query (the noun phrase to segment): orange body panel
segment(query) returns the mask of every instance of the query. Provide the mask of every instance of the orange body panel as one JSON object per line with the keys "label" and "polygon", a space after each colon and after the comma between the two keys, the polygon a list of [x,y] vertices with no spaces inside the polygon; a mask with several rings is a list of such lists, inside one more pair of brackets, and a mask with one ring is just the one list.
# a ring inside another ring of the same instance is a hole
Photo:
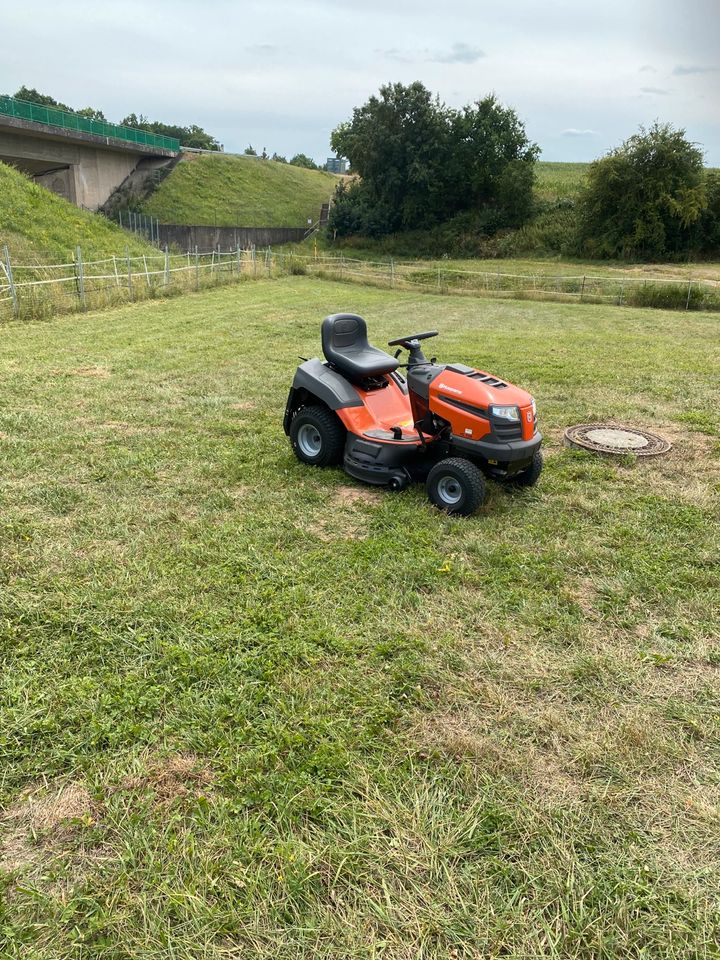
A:
{"label": "orange body panel", "polygon": [[[452,434],[464,439],[480,440],[491,433],[490,421],[483,414],[492,405],[515,405],[520,409],[522,440],[532,440],[536,429],[531,396],[524,390],[491,377],[482,371],[476,373],[493,381],[495,386],[458,372],[446,369],[429,384],[429,410],[450,423]],[[414,424],[422,419],[427,410],[426,402],[418,396],[413,397],[416,409],[411,406],[411,395],[405,395],[392,376],[385,376],[389,384],[386,388],[367,391],[354,387],[363,402],[362,406],[342,408],[336,412],[348,431],[358,436],[371,436],[375,442],[399,442],[391,436],[379,436],[377,431],[390,432],[394,426],[402,428],[402,441],[421,441]],[[474,409],[463,409],[458,403]],[[433,439],[426,434],[426,443]]]}
{"label": "orange body panel", "polygon": [[[479,440],[491,431],[490,422],[480,413],[475,413],[462,409],[455,404],[459,402],[486,411],[491,404],[507,406],[514,405],[519,407],[522,426],[522,439],[532,439],[535,427],[531,396],[525,391],[508,383],[501,387],[487,385],[480,380],[450,370],[446,370],[429,384],[430,410],[452,423],[452,434],[468,439]],[[491,376],[481,371],[476,371],[484,377]]]}
{"label": "orange body panel", "polygon": [[[398,384],[388,375],[388,387],[377,390],[366,391],[356,386],[357,392],[363,401],[363,406],[349,407],[338,410],[337,413],[344,425],[351,433],[362,436],[373,430],[383,430],[388,431],[397,426],[402,427],[403,439],[410,440],[415,439],[419,441],[419,436],[413,425],[414,423],[409,396],[404,394]],[[373,437],[375,441],[383,438]]]}

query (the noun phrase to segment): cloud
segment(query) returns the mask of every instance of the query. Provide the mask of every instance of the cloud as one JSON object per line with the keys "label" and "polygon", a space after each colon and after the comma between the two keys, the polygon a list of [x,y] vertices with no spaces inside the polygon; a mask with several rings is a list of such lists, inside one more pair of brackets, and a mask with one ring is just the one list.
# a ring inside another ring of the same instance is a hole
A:
{"label": "cloud", "polygon": [[672,72],[673,75],[678,76],[701,74],[717,72],[720,68],[716,66],[709,66],[691,65],[687,66],[683,65],[677,65]]}
{"label": "cloud", "polygon": [[468,64],[473,63],[486,56],[485,52],[477,48],[461,42],[456,42],[451,47],[449,51],[432,52],[428,59],[433,62],[446,63],[464,63]]}
{"label": "cloud", "polygon": [[456,41],[448,50],[434,50],[427,48],[420,50],[401,50],[396,47],[376,50],[376,53],[388,59],[401,63],[409,63],[421,61],[448,64],[472,64],[487,55],[481,49]]}
{"label": "cloud", "polygon": [[245,47],[246,51],[250,53],[255,53],[265,55],[272,55],[278,52],[280,48],[276,45],[264,43]]}
{"label": "cloud", "polygon": [[658,71],[652,66],[647,64],[639,67],[639,72],[655,73]]}
{"label": "cloud", "polygon": [[562,136],[565,137],[579,138],[584,137],[591,137],[599,135],[598,131],[587,129],[568,128],[562,131]]}
{"label": "cloud", "polygon": [[646,94],[653,95],[666,95],[670,92],[668,90],[655,87],[642,87],[641,92]]}

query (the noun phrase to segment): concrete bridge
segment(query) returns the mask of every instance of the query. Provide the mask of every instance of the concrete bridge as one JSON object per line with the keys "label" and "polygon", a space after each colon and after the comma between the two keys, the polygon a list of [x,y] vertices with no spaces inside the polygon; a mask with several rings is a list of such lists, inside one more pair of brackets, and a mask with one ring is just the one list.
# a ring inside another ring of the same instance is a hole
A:
{"label": "concrete bridge", "polygon": [[179,153],[180,146],[178,141],[102,121],[93,121],[52,108],[48,108],[0,96],[0,160],[28,173],[35,181],[77,205],[94,211],[104,204],[112,193],[136,168],[142,160],[144,167],[161,166]]}

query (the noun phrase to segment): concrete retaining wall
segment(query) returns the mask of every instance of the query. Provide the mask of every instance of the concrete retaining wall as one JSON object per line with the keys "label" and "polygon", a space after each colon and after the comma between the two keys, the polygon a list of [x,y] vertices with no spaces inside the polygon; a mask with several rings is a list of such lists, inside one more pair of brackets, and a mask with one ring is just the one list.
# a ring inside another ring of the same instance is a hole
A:
{"label": "concrete retaining wall", "polygon": [[175,246],[183,250],[194,250],[196,246],[202,252],[220,248],[223,251],[235,250],[239,245],[243,249],[251,246],[264,247],[280,244],[303,241],[306,231],[305,227],[219,227],[158,224],[158,238],[161,245]]}

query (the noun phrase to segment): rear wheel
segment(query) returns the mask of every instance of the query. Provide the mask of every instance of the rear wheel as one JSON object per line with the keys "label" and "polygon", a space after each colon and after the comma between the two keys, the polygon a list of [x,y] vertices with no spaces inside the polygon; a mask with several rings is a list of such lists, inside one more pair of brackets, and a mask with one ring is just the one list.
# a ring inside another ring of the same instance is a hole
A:
{"label": "rear wheel", "polygon": [[325,466],[336,465],[342,461],[345,442],[345,429],[335,414],[326,407],[317,405],[300,409],[295,415],[290,426],[290,439],[293,450],[298,459],[309,465]]}
{"label": "rear wheel", "polygon": [[450,514],[465,516],[472,514],[485,500],[485,482],[482,472],[471,462],[463,458],[448,458],[437,463],[428,474],[426,488],[428,497],[435,506]]}
{"label": "rear wheel", "polygon": [[542,472],[543,466],[543,457],[541,451],[537,450],[534,455],[530,466],[510,477],[507,482],[509,486],[524,487],[530,487],[535,485],[538,481]]}

